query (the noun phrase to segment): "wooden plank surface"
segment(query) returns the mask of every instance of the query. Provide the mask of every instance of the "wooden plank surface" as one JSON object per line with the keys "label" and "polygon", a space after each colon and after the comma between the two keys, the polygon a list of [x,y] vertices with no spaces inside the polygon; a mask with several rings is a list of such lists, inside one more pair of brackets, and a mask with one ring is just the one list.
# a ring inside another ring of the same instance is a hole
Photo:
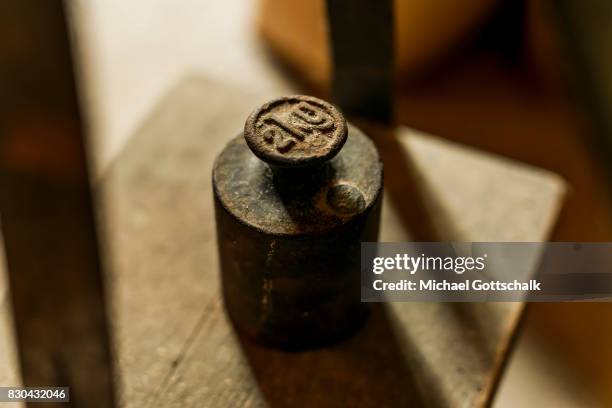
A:
{"label": "wooden plank surface", "polygon": [[[107,248],[112,264],[110,282],[114,335],[122,378],[121,403],[126,407],[257,406],[466,406],[481,406],[488,403],[523,307],[520,303],[462,304],[442,303],[400,303],[376,306],[366,326],[355,337],[332,348],[302,353],[288,353],[263,348],[237,338],[227,320],[220,299],[210,177],[212,161],[225,142],[238,133],[248,113],[264,99],[259,95],[200,77],[190,77],[179,83],[160,104],[112,165],[103,183]],[[545,240],[554,222],[566,187],[556,175],[466,148],[401,127],[394,136],[380,142],[387,180],[381,240],[402,241],[414,238],[414,213],[433,214],[432,225],[441,238],[468,241]],[[412,177],[398,173],[410,166]]]}
{"label": "wooden plank surface", "polygon": [[[113,284],[117,343],[124,383],[123,401],[126,406],[291,406],[404,406],[409,402],[435,406],[480,406],[488,400],[523,306],[517,303],[475,304],[398,303],[377,308],[363,331],[349,341],[329,349],[303,353],[286,353],[262,348],[238,339],[229,325],[220,300],[210,177],[212,161],[225,142],[239,131],[247,114],[263,100],[257,95],[194,76],[180,83],[165,99],[113,165],[104,183],[108,237],[114,265]],[[448,239],[472,241],[545,240],[555,219],[564,190],[563,182],[553,174],[484,154],[402,128],[397,135],[400,149],[390,146],[414,164],[416,178],[420,180],[427,209],[435,212],[438,227]],[[412,210],[387,197],[383,211],[382,240],[403,241],[412,237],[400,213]],[[397,184],[387,190],[400,191],[409,178],[387,177]],[[383,145],[383,157],[390,155]]]}

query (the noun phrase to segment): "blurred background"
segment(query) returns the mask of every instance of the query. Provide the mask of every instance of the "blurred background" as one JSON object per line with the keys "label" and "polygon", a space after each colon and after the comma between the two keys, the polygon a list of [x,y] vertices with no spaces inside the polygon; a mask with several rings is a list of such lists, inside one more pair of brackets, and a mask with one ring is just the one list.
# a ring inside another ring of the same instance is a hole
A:
{"label": "blurred background", "polygon": [[[583,79],[598,85],[594,88],[610,95],[610,64],[597,65],[598,71],[583,70],[574,60],[572,32],[565,29],[552,0],[436,0],[396,0],[396,118],[398,123],[555,172],[567,181],[570,191],[551,239],[555,241],[612,241],[612,212],[606,162],[593,147],[593,136],[600,128],[585,96]],[[257,90],[263,95],[277,96],[288,84],[309,93],[328,97],[331,66],[323,0],[249,0],[120,1],[116,0],[82,0],[70,2],[80,67],[79,74],[93,142],[96,174],[101,175],[167,89],[190,72],[203,73],[212,78]],[[493,405],[497,407],[534,406],[575,407],[612,406],[612,305],[604,303],[529,304],[521,335],[510,359]],[[599,39],[593,48],[608,63],[612,55],[612,43],[604,41],[612,26],[604,2],[590,1],[572,11],[571,17],[583,12],[586,28],[601,28],[586,34]],[[570,10],[572,2],[561,2]]]}

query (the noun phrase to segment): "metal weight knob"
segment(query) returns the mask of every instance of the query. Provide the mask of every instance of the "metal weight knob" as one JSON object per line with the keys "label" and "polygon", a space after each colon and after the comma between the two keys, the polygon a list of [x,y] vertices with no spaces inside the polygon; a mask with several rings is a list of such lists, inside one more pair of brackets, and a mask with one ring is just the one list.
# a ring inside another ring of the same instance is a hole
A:
{"label": "metal weight knob", "polygon": [[326,162],[335,156],[345,144],[348,132],[346,121],[340,112],[332,105],[322,100],[313,97],[303,96],[290,96],[273,100],[265,104],[250,115],[245,124],[244,137],[249,147],[256,156],[270,165],[283,168],[301,168],[313,166]]}
{"label": "metal weight knob", "polygon": [[347,123],[337,108],[322,100],[307,96],[290,96],[272,100],[253,112],[246,121],[243,133],[231,140],[217,158],[213,171],[213,181],[221,275],[225,305],[231,319],[238,331],[265,344],[288,349],[310,348],[338,341],[357,330],[367,313],[367,306],[360,302],[360,242],[377,240],[382,190],[382,166],[375,146],[361,131]]}

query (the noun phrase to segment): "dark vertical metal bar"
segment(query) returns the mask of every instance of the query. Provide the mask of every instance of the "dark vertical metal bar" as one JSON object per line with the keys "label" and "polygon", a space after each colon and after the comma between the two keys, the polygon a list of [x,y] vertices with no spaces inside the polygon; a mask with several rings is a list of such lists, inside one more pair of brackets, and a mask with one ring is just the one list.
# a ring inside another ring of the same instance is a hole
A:
{"label": "dark vertical metal bar", "polygon": [[608,178],[608,185],[612,189],[612,31],[610,27],[612,23],[612,3],[608,0],[558,0],[551,3],[562,43],[562,50],[565,54],[573,87],[590,119],[592,139],[591,144],[601,161]]}
{"label": "dark vertical metal bar", "polygon": [[101,266],[81,118],[78,102],[65,11],[61,0],[2,0],[0,4],[0,148],[0,213],[6,252],[22,376],[25,386],[70,386],[71,404],[56,404],[62,407],[114,407],[113,373]]}
{"label": "dark vertical metal bar", "polygon": [[385,122],[391,122],[393,113],[393,67],[394,45],[393,0],[327,0],[327,8],[332,55],[332,95],[334,100],[346,114],[353,115]]}

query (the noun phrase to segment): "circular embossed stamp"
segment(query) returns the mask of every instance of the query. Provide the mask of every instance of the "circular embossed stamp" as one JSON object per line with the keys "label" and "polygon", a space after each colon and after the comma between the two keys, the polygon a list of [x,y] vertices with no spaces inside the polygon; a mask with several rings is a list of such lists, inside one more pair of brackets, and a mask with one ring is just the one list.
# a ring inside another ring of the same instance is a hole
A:
{"label": "circular embossed stamp", "polygon": [[245,123],[244,136],[249,147],[257,157],[272,165],[282,167],[306,167],[324,162],[334,157],[345,143],[347,136],[347,124],[339,110],[329,103],[314,97],[298,95],[294,95],[273,100],[265,104],[251,114]]}

